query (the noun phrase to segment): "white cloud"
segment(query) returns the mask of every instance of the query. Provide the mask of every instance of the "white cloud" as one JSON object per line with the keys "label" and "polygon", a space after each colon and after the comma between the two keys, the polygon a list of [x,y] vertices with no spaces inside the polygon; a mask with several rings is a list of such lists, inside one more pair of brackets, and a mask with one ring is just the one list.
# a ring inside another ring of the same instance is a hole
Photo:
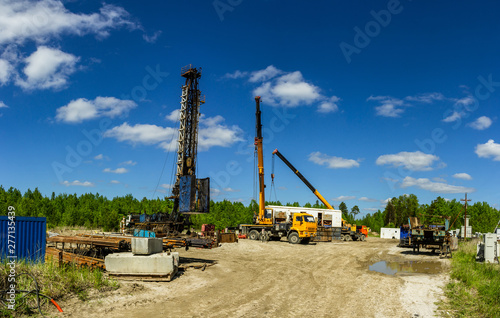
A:
{"label": "white cloud", "polygon": [[370,202],[376,202],[379,200],[375,199],[374,199],[366,197],[362,197],[358,199],[359,201]]}
{"label": "white cloud", "polygon": [[123,162],[118,165],[127,165],[134,166],[138,163],[137,162],[130,160]]}
{"label": "white cloud", "polygon": [[463,106],[467,108],[467,106],[474,104],[475,102],[474,98],[471,96],[467,96],[462,98],[461,98],[455,101],[455,105]]}
{"label": "white cloud", "polygon": [[44,46],[39,46],[37,50],[28,57],[23,60],[27,64],[23,70],[26,79],[21,78],[18,74],[16,80],[16,84],[21,87],[28,90],[39,89],[57,89],[65,86],[67,83],[69,75],[75,72],[76,68],[75,69],[76,64],[79,60],[79,58],[71,54],[65,53],[58,49],[51,48]]}
{"label": "white cloud", "polygon": [[155,43],[160,35],[162,34],[162,31],[160,30],[157,31],[153,33],[155,34],[151,35],[143,34],[143,38],[146,42],[151,43]]}
{"label": "white cloud", "polygon": [[179,121],[180,115],[180,109],[175,109],[168,115],[165,118],[170,121],[177,122]]}
{"label": "white cloud", "polygon": [[388,203],[392,200],[392,198],[388,198],[384,200],[380,200],[381,206],[381,207],[385,208]]}
{"label": "white cloud", "polygon": [[127,113],[138,105],[133,100],[121,100],[114,97],[98,97],[93,100],[88,100],[84,98],[73,100],[68,104],[57,109],[56,119],[59,121],[63,121],[69,123],[78,123],[87,120],[103,117],[109,117],[113,118]]}
{"label": "white cloud", "polygon": [[62,184],[68,187],[69,186],[78,186],[89,187],[93,187],[96,185],[93,183],[88,181],[80,182],[79,180],[75,180],[71,182],[67,181],[63,181]]}
{"label": "white cloud", "polygon": [[13,69],[12,65],[8,61],[4,59],[0,59],[0,85],[3,85],[7,83],[10,79]]}
{"label": "white cloud", "polygon": [[442,93],[434,92],[432,93],[426,93],[413,96],[407,96],[404,100],[429,104],[433,103],[435,101],[440,101],[446,99],[444,95]]}
{"label": "white cloud", "polygon": [[376,208],[363,208],[363,210],[370,211],[374,211],[372,212],[377,211],[380,209]]}
{"label": "white cloud", "polygon": [[470,193],[476,191],[476,189],[468,187],[459,186],[451,185],[445,183],[439,182],[433,182],[426,178],[420,178],[416,179],[408,176],[404,178],[404,179],[401,185],[402,188],[412,187],[415,186],[421,189],[429,191],[436,193],[462,193],[466,192]]}
{"label": "white cloud", "polygon": [[46,43],[52,38],[57,38],[63,34],[71,34],[81,36],[87,34],[95,34],[101,38],[107,37],[111,29],[126,27],[130,29],[137,29],[141,26],[130,20],[128,12],[122,8],[114,5],[104,4],[100,9],[98,13],[82,14],[75,14],[66,9],[62,1],[54,0],[43,0],[39,1],[21,0],[5,0],[0,2],[0,45],[8,43],[14,43],[21,44],[28,40],[33,40],[38,43]]}
{"label": "white cloud", "polygon": [[120,181],[115,180],[111,180],[110,183],[113,184],[120,184]]}
{"label": "white cloud", "polygon": [[460,112],[454,111],[453,112],[453,113],[442,120],[443,122],[447,122],[447,123],[456,121],[460,119],[461,119],[464,114]]}
{"label": "white cloud", "polygon": [[239,192],[240,190],[235,189],[228,187],[224,188],[223,187],[223,191],[228,192]]}
{"label": "white cloud", "polygon": [[489,117],[485,116],[482,116],[478,118],[473,122],[468,125],[476,130],[484,130],[488,128],[492,125],[492,121]]}
{"label": "white cloud", "polygon": [[229,126],[222,124],[224,118],[218,115],[218,116],[206,118],[202,116],[200,119],[200,125],[198,139],[199,137],[198,146],[199,150],[203,151],[215,146],[228,147],[235,143],[235,142],[242,141],[241,135],[244,133],[242,131],[237,125]]}
{"label": "white cloud", "polygon": [[448,182],[443,178],[437,177],[432,178],[433,181],[440,182],[446,182],[444,183]]}
{"label": "white cloud", "polygon": [[434,162],[439,160],[439,157],[430,154],[426,154],[417,150],[416,152],[402,152],[395,154],[382,155],[377,158],[376,163],[378,165],[392,165],[395,167],[402,167],[409,170],[418,171],[426,171],[433,170],[432,166]]}
{"label": "white cloud", "polygon": [[457,173],[452,176],[453,177],[459,179],[468,180],[472,180],[472,178],[469,174],[465,173]]}
{"label": "white cloud", "polygon": [[338,103],[340,100],[340,98],[336,96],[333,96],[327,100],[322,102],[319,106],[318,108],[318,112],[323,113],[327,113],[334,112],[338,111]]}
{"label": "white cloud", "polygon": [[[109,137],[117,139],[119,141],[124,141],[129,142],[135,145],[138,144],[152,145],[156,144],[160,147],[168,151],[172,151],[176,150],[178,132],[178,128],[167,127],[163,127],[147,124],[138,124],[131,126],[126,122],[119,126],[117,126],[105,132],[103,137]],[[200,116],[200,125],[198,135],[198,150],[203,151],[215,146],[228,147],[238,141],[242,141],[242,130],[237,126],[228,126],[223,124],[224,119],[222,116],[208,117]]]}
{"label": "white cloud", "polygon": [[237,70],[235,72],[231,73],[226,73],[224,76],[224,78],[235,79],[242,78],[248,76],[248,72],[244,72]]}
{"label": "white cloud", "polygon": [[360,165],[358,161],[351,159],[346,159],[339,157],[329,156],[320,152],[314,152],[309,155],[309,161],[310,161],[319,165],[324,165],[331,169],[344,168],[348,168],[359,167]]}
{"label": "white cloud", "polygon": [[172,189],[173,187],[173,185],[171,184],[161,184],[160,187],[167,189]]}
{"label": "white cloud", "polygon": [[332,201],[338,202],[342,201],[346,201],[355,199],[357,197],[353,196],[338,196],[340,197],[333,198]]}
{"label": "white cloud", "polygon": [[128,169],[121,167],[123,168],[118,168],[114,170],[113,170],[109,168],[105,168],[103,171],[103,172],[110,173],[119,174],[123,174],[128,172]]}
{"label": "white cloud", "polygon": [[[280,74],[284,73],[283,72],[272,65],[270,65],[265,69],[261,70],[252,72],[250,75],[249,81],[252,82],[261,82],[269,80]],[[234,76],[235,74],[239,76],[239,77],[246,76],[248,72],[243,72],[237,71],[232,75]],[[231,77],[233,78],[237,78],[238,77]]]}
{"label": "white cloud", "polygon": [[8,106],[2,101],[0,101],[0,108],[8,108]]}
{"label": "white cloud", "polygon": [[376,115],[386,117],[400,117],[404,110],[403,106],[407,106],[403,100],[389,96],[371,96],[367,98],[367,101],[377,101],[382,105],[375,107]]}
{"label": "white cloud", "polygon": [[96,160],[100,160],[104,159],[104,158],[103,154],[98,154],[100,155],[97,155],[93,158]]}
{"label": "white cloud", "polygon": [[483,144],[479,144],[476,146],[475,153],[479,156],[477,157],[487,158],[492,157],[494,161],[500,161],[500,144],[495,143],[493,139],[489,139],[487,143]]}

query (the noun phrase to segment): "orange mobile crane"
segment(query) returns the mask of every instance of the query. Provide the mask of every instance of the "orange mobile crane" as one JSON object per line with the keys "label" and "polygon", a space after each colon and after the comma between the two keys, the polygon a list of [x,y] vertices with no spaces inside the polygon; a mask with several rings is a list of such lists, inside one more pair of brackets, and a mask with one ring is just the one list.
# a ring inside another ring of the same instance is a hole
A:
{"label": "orange mobile crane", "polygon": [[[364,241],[368,235],[367,227],[363,225],[359,226],[348,224],[342,217],[341,239],[346,241],[355,240]],[[299,178],[317,197],[329,210],[334,210],[333,206],[331,206],[327,200],[321,195],[317,189],[313,187],[309,181],[278,151],[278,149],[273,150],[273,155],[277,155]]]}
{"label": "orange mobile crane", "polygon": [[256,106],[256,128],[255,147],[257,152],[258,160],[259,188],[259,210],[254,222],[254,224],[241,224],[240,229],[241,233],[248,234],[249,239],[255,240],[259,239],[274,240],[279,240],[283,237],[286,237],[289,243],[294,244],[300,243],[304,244],[308,244],[312,238],[316,235],[317,229],[317,225],[313,216],[307,213],[301,212],[290,214],[284,220],[273,214],[273,208],[265,208],[265,193],[264,174],[262,124],[261,120],[260,101],[260,96],[255,96]]}

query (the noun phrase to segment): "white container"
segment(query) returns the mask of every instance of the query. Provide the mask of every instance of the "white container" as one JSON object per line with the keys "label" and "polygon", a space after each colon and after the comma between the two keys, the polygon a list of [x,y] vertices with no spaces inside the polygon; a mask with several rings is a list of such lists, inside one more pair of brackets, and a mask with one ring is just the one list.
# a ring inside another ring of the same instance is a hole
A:
{"label": "white container", "polygon": [[398,228],[381,228],[380,233],[380,238],[389,239],[400,239],[400,229]]}
{"label": "white container", "polygon": [[150,238],[134,237],[131,241],[131,250],[134,255],[149,255],[163,252],[163,240],[160,238]]}
{"label": "white container", "polygon": [[272,209],[274,215],[276,216],[281,213],[285,213],[287,221],[289,221],[292,214],[302,212],[310,214],[314,217],[317,223],[320,213],[322,219],[325,220],[331,221],[331,227],[341,227],[342,225],[341,218],[342,220],[342,214],[341,210],[320,209],[312,208],[299,207],[279,206],[266,206],[266,210]]}
{"label": "white container", "polygon": [[[465,234],[467,237],[468,238],[472,238],[472,228],[473,227],[469,226],[468,225],[467,230]],[[465,229],[463,225],[461,228],[460,234],[461,232],[461,236],[463,239],[464,235],[464,231]]]}
{"label": "white container", "polygon": [[484,258],[485,262],[490,263],[496,263],[497,255],[497,238],[495,233],[487,233],[483,235],[484,245]]}

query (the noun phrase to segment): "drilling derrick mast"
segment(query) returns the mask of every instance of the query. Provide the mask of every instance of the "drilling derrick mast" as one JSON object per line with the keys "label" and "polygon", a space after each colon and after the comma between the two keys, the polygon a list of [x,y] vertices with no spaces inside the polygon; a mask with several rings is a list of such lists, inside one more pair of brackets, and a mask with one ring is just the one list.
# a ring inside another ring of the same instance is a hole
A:
{"label": "drilling derrick mast", "polygon": [[185,83],[182,87],[179,134],[178,140],[177,161],[176,180],[172,190],[172,194],[174,199],[174,206],[170,217],[178,229],[188,221],[188,217],[184,219],[184,214],[209,213],[209,178],[201,179],[196,179],[197,155],[198,133],[198,128],[200,112],[200,105],[204,104],[205,100],[198,87],[201,74],[201,68],[195,68],[189,65],[182,68],[181,72],[181,76],[185,78]]}

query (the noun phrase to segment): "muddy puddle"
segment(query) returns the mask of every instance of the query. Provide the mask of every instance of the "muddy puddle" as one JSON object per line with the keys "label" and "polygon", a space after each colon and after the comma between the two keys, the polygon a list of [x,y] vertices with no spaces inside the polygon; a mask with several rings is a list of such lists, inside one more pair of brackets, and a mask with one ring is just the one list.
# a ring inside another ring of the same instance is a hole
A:
{"label": "muddy puddle", "polygon": [[440,274],[443,270],[441,263],[432,261],[402,261],[398,262],[394,261],[379,261],[369,266],[369,270],[378,272],[389,275],[397,275],[420,274]]}

